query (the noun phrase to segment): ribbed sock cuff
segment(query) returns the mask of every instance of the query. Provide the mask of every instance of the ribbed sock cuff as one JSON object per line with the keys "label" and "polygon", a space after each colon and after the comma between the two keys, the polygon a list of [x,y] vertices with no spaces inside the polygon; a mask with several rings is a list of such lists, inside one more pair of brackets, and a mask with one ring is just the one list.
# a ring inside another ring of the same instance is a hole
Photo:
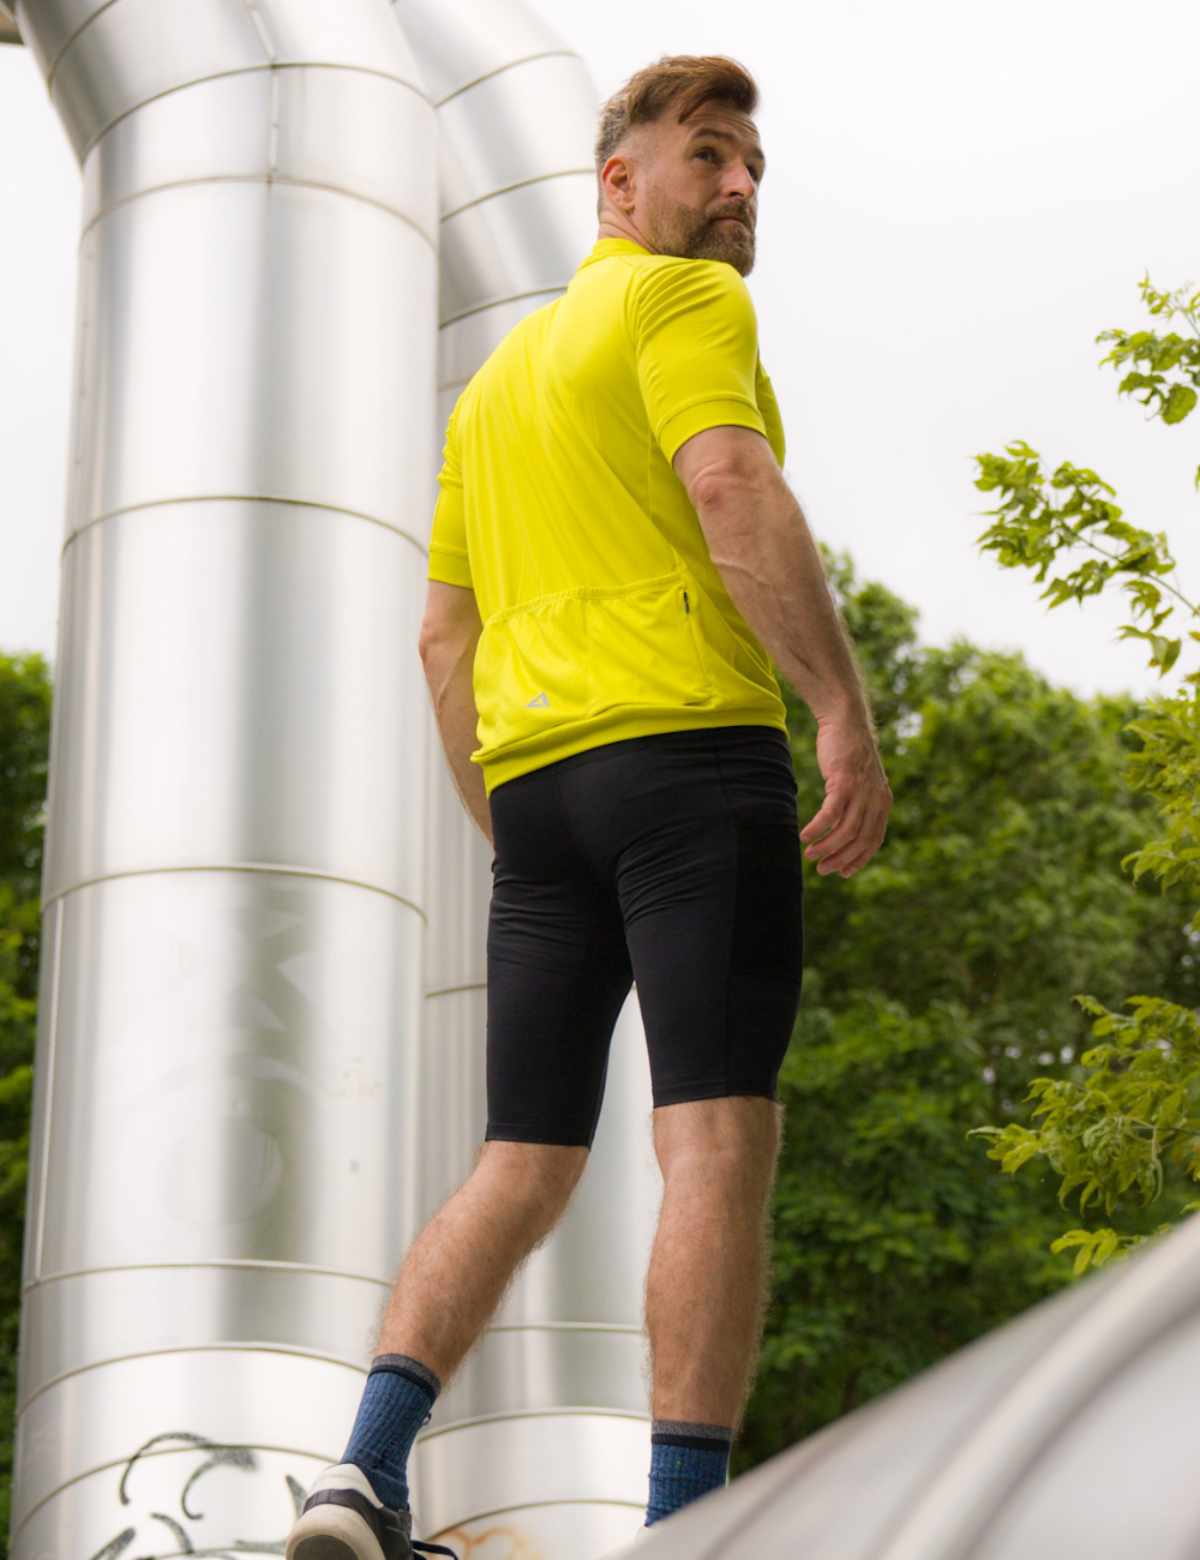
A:
{"label": "ribbed sock cuff", "polygon": [[378,1372],[387,1372],[404,1377],[425,1390],[435,1400],[441,1391],[441,1381],[434,1372],[417,1360],[407,1356],[396,1354],[384,1354],[374,1357],[368,1375],[372,1375]]}
{"label": "ribbed sock cuff", "polygon": [[665,1421],[653,1421],[651,1429],[651,1445],[687,1447],[700,1450],[715,1450],[731,1447],[733,1438],[732,1428],[687,1422]]}

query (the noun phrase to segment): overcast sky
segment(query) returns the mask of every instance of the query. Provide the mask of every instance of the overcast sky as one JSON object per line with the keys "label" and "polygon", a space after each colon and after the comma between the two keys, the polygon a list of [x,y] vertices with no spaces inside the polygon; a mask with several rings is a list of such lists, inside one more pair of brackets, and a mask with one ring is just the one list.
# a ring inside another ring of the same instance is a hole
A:
{"label": "overcast sky", "polygon": [[[729,52],[751,66],[763,88],[762,130],[770,167],[762,196],[758,268],[752,277],[765,363],[777,388],[789,436],[789,473],[821,538],[852,553],[859,569],[918,605],[928,642],[964,635],[983,645],[1020,649],[1049,676],[1082,690],[1150,687],[1137,647],[1112,642],[1117,613],[1100,604],[1046,614],[1026,578],[1001,572],[974,547],[986,501],[972,486],[972,455],[1022,436],[1056,461],[1090,464],[1116,486],[1131,521],[1169,534],[1186,581],[1200,591],[1200,504],[1191,483],[1200,455],[1200,417],[1173,430],[1146,423],[1138,406],[1120,402],[1093,338],[1105,326],[1143,324],[1136,284],[1146,269],[1162,288],[1200,279],[1200,106],[1174,65],[1200,55],[1200,6],[1182,0],[1012,0],[990,8],[954,0],[868,0],[731,7],[728,0],[536,1],[534,8],[585,58],[602,93],[661,52]],[[28,50],[0,47],[0,504],[0,647],[52,651],[68,408],[79,177]]]}

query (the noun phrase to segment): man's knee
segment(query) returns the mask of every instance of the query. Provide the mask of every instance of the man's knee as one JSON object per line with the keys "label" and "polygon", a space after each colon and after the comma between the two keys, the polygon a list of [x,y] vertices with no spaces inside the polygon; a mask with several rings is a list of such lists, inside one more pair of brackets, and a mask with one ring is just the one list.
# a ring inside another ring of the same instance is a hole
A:
{"label": "man's knee", "polygon": [[776,1102],[756,1096],[729,1096],[662,1107],[654,1111],[654,1138],[656,1152],[665,1182],[699,1175],[703,1178],[739,1181],[747,1193],[767,1194],[773,1182],[781,1129],[781,1108]]}
{"label": "man's knee", "polygon": [[487,1179],[513,1204],[525,1207],[533,1217],[553,1223],[565,1210],[586,1166],[589,1151],[583,1147],[492,1140],[485,1143],[481,1150],[476,1173]]}

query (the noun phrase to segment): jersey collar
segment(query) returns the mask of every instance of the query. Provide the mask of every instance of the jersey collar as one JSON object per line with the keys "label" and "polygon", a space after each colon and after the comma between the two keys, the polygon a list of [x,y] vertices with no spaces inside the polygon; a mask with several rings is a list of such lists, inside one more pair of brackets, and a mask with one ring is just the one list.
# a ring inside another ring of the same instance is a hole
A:
{"label": "jersey collar", "polygon": [[596,261],[620,255],[644,256],[652,253],[634,241],[622,238],[606,238],[598,241],[591,252],[582,263],[581,268]]}

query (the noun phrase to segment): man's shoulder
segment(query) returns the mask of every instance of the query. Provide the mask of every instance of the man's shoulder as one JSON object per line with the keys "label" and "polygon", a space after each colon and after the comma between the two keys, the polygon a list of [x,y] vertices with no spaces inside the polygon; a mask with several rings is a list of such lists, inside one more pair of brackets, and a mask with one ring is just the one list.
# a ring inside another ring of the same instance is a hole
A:
{"label": "man's shoulder", "polygon": [[734,267],[724,261],[647,255],[645,265],[641,266],[632,281],[630,297],[638,324],[644,329],[651,329],[683,313],[705,311],[726,314],[753,326],[755,311],[746,283]]}

